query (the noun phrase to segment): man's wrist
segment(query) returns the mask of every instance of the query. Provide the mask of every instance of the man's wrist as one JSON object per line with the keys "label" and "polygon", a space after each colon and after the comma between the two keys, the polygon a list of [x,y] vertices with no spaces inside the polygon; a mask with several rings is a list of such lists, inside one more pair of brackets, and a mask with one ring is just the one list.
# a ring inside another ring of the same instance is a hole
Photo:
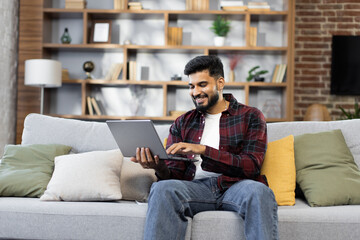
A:
{"label": "man's wrist", "polygon": [[171,174],[170,169],[165,165],[167,167],[164,167],[160,169],[155,169],[155,174],[158,178],[162,180],[167,179],[169,179]]}

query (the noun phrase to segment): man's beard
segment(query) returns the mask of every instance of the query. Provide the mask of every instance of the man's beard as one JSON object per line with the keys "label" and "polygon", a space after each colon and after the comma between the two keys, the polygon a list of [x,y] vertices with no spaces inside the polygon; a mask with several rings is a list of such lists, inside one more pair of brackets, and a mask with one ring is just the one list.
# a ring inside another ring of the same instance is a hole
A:
{"label": "man's beard", "polygon": [[[209,98],[208,94],[201,94],[194,97],[192,99],[194,103],[197,110],[203,112],[207,112],[207,110],[208,110],[216,104],[219,99],[219,95],[218,91],[215,91],[215,94],[211,97]],[[196,99],[198,98],[202,98],[203,97],[207,97],[208,99],[208,104],[206,105],[197,105]]]}

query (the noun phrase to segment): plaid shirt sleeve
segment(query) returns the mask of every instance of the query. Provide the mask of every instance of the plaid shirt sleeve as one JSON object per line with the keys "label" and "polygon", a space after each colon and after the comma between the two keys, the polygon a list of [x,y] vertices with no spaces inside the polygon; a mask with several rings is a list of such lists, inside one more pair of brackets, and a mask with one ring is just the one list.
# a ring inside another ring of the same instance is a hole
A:
{"label": "plaid shirt sleeve", "polygon": [[252,107],[249,114],[249,112],[242,113],[240,116],[223,116],[222,122],[220,125],[220,136],[228,136],[220,140],[219,150],[207,146],[205,153],[202,157],[203,161],[202,168],[207,171],[221,173],[227,176],[232,177],[255,179],[259,177],[261,168],[266,150],[267,144],[267,134],[266,123],[263,114],[258,110]]}
{"label": "plaid shirt sleeve", "polygon": [[[189,169],[189,167],[191,163],[190,162],[178,161],[165,161],[170,171],[172,180],[173,179],[190,180],[192,180],[193,176],[194,176],[195,172],[194,168],[190,167]],[[169,135],[167,140],[166,149],[170,146],[175,143],[182,142],[184,141],[181,135],[181,126],[183,125],[184,119],[180,117],[171,125]],[[191,158],[193,157],[189,156],[187,157]]]}

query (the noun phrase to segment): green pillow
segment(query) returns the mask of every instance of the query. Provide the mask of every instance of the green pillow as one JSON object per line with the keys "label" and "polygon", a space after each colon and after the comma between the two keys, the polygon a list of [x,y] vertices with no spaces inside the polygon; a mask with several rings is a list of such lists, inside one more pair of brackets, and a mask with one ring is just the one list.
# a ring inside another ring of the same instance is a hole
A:
{"label": "green pillow", "polygon": [[295,149],[295,160],[297,175],[296,179],[302,190],[310,206],[328,206],[354,204],[360,204],[360,172],[348,147],[342,134],[341,130],[334,130],[332,131],[301,135],[295,137],[294,145]]}
{"label": "green pillow", "polygon": [[45,145],[39,144],[34,145],[29,145],[25,146],[17,145],[9,145],[5,146],[4,153],[0,167],[0,196],[7,197],[39,197],[43,194],[52,175],[54,168],[54,159],[56,156],[68,154],[72,147],[56,144]]}

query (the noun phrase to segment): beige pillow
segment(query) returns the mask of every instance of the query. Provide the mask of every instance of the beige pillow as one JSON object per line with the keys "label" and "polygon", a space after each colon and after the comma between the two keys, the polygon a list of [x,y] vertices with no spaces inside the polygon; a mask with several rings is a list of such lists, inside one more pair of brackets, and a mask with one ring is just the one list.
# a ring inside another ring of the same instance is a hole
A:
{"label": "beige pillow", "polygon": [[150,188],[153,182],[157,181],[157,177],[155,175],[155,171],[152,169],[143,169],[140,164],[134,163],[128,158],[123,158],[123,164],[121,172],[120,180],[122,196],[122,199],[126,200],[130,200],[145,201],[147,200],[149,194]]}
{"label": "beige pillow", "polygon": [[55,201],[105,201],[118,200],[122,198],[120,183],[120,175],[123,157],[122,153],[117,148],[116,150],[104,151],[98,151],[60,156],[55,158],[55,168],[51,179],[43,196],[41,196],[40,200]]}

